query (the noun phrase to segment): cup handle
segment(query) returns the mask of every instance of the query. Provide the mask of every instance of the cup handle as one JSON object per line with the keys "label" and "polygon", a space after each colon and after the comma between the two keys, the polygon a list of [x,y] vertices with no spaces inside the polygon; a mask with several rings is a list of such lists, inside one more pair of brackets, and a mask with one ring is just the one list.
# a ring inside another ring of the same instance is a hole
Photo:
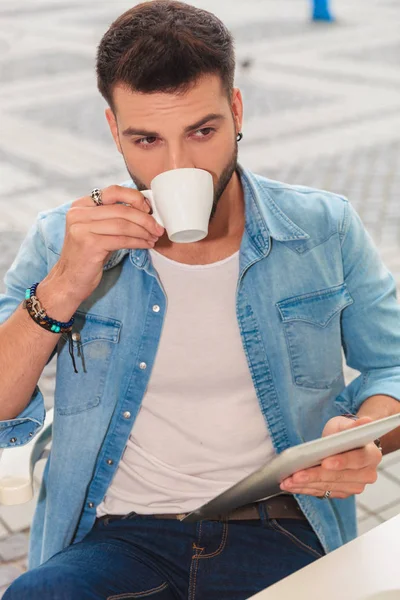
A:
{"label": "cup handle", "polygon": [[147,199],[149,200],[152,208],[153,214],[154,219],[163,227],[165,228],[165,227],[159,214],[155,206],[153,194],[154,193],[150,190],[143,190],[145,191],[141,191],[142,195]]}

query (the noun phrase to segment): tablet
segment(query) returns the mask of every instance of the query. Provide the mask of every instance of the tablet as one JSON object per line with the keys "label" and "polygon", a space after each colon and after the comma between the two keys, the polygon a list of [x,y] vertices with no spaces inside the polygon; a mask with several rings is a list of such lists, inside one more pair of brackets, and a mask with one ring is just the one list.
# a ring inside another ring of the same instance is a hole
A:
{"label": "tablet", "polygon": [[225,514],[245,504],[267,499],[278,494],[283,493],[279,486],[282,481],[297,471],[320,465],[322,461],[330,456],[362,447],[387,433],[400,425],[400,413],[355,428],[288,448],[265,465],[232,486],[213,499],[181,519],[182,521],[193,522],[219,514]]}

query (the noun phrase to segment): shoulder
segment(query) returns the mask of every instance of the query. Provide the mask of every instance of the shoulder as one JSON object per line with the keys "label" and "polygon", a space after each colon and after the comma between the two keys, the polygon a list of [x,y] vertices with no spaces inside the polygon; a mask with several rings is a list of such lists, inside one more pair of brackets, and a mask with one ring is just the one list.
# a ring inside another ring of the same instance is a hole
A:
{"label": "shoulder", "polygon": [[347,198],[339,194],[324,190],[301,185],[294,185],[269,179],[260,175],[250,174],[252,183],[258,191],[258,197],[261,203],[267,205],[270,209],[275,207],[313,237],[317,228],[320,233],[322,229],[327,234],[337,232],[342,234],[345,228],[349,202]]}
{"label": "shoulder", "polygon": [[46,247],[60,255],[65,235],[66,214],[74,201],[70,201],[52,209],[40,212],[37,216],[37,226],[43,238],[43,241]]}

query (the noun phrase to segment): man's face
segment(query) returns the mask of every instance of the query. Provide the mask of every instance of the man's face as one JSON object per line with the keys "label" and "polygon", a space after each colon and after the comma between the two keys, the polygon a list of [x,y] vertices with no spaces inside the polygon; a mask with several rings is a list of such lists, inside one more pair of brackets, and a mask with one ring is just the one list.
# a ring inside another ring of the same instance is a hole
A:
{"label": "man's face", "polygon": [[214,183],[214,203],[211,218],[215,215],[217,203],[229,183],[237,165],[237,146],[236,137],[241,128],[242,110],[242,102],[240,91],[235,88],[231,102],[224,91],[219,77],[210,75],[199,80],[194,87],[184,94],[170,93],[138,93],[121,86],[116,86],[113,96],[115,108],[115,114],[108,108],[106,114],[113,136],[119,150],[122,154],[129,173],[139,190],[149,189],[152,178],[165,171],[178,168],[198,168],[206,170],[212,175]]}

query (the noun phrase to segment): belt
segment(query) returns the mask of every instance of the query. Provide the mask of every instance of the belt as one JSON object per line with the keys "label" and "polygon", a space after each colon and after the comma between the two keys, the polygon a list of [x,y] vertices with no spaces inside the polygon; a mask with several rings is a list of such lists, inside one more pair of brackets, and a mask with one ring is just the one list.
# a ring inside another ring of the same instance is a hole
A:
{"label": "belt", "polygon": [[[301,510],[295,499],[292,495],[279,495],[260,502],[255,502],[238,508],[227,514],[211,516],[205,520],[251,520],[260,519],[260,506],[265,508],[265,516],[269,519],[280,519],[285,518],[307,520],[304,514]],[[139,515],[145,517],[150,517],[160,519],[171,519],[180,520],[189,513],[174,514],[169,513],[165,514]],[[97,520],[111,520],[121,518],[129,518],[129,515],[137,515],[133,512],[128,515],[111,515],[107,514],[102,516]]]}

